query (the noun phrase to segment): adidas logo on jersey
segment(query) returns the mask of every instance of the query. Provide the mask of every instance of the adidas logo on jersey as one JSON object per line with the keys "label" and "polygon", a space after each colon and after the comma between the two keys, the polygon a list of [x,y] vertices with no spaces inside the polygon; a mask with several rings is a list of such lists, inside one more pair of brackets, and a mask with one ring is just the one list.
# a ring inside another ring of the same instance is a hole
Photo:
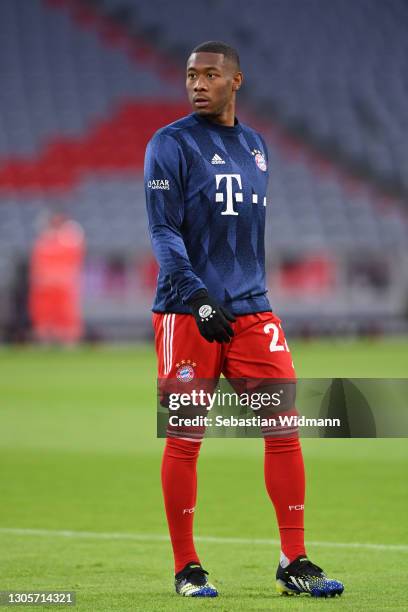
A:
{"label": "adidas logo on jersey", "polygon": [[214,155],[211,161],[211,164],[216,165],[220,164],[224,164],[226,163],[218,154],[214,154]]}

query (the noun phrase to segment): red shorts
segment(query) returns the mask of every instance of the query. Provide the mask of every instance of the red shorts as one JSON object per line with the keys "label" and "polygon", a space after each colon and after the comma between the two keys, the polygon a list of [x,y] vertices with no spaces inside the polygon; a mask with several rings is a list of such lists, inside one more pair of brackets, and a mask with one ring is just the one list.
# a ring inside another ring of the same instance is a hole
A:
{"label": "red shorts", "polygon": [[155,334],[155,343],[158,362],[158,374],[160,389],[164,394],[174,389],[174,383],[191,383],[185,385],[185,390],[190,389],[196,379],[207,380],[215,386],[221,374],[230,380],[244,379],[249,380],[282,379],[294,381],[296,377],[291,355],[279,318],[272,312],[259,313],[237,316],[236,322],[231,324],[235,334],[229,343],[209,343],[201,335],[192,315],[171,313],[165,314],[153,313],[153,323]]}
{"label": "red shorts", "polygon": [[235,334],[230,343],[209,343],[201,336],[193,316],[186,314],[153,314],[153,324],[155,332],[155,343],[158,362],[158,379],[170,379],[184,374],[182,366],[186,366],[185,377],[192,376],[201,379],[218,379],[222,372],[227,379],[295,378],[295,372],[290,351],[284,335],[280,319],[272,312],[258,313],[238,316],[236,322],[231,324]]}

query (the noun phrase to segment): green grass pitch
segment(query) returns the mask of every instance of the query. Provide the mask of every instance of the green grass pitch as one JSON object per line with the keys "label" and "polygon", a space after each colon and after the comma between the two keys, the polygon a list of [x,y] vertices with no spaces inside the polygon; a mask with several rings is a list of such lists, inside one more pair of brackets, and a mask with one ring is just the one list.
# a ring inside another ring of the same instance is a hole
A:
{"label": "green grass pitch", "polygon": [[[335,610],[406,610],[408,606],[407,583],[408,566],[407,499],[408,440],[304,440],[304,453],[308,478],[306,520],[309,557],[347,585],[343,597],[335,600],[278,597],[275,593],[274,577],[279,551],[275,518],[263,485],[262,440],[205,440],[199,463],[199,495],[196,523],[199,553],[221,595],[216,600],[193,600],[178,598],[173,590],[171,549],[165,538],[166,530],[159,479],[162,441],[155,439],[155,359],[152,347],[86,347],[73,351],[22,349],[0,350],[0,590],[76,590],[79,611],[182,610],[212,609],[217,611],[326,609]],[[374,341],[370,342],[292,342],[292,351],[299,376],[350,376],[407,377],[408,342]]]}

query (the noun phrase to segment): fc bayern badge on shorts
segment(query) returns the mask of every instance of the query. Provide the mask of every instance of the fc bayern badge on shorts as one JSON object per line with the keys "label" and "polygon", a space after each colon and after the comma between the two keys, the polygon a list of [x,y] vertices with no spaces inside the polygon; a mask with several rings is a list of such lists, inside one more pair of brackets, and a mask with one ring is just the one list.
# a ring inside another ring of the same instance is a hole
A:
{"label": "fc bayern badge on shorts", "polygon": [[182,382],[187,383],[194,379],[195,373],[194,368],[197,364],[190,360],[182,360],[181,362],[176,364],[177,369],[176,374],[177,379]]}
{"label": "fc bayern badge on shorts", "polygon": [[266,172],[267,168],[267,165],[264,154],[259,150],[255,148],[252,152],[253,157],[254,155],[255,162],[260,170]]}

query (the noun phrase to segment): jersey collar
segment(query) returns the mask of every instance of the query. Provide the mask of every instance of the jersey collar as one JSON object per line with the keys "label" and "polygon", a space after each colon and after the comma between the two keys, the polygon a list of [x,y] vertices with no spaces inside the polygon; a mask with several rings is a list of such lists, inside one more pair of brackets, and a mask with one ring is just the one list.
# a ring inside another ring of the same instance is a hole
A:
{"label": "jersey collar", "polygon": [[209,129],[225,134],[238,134],[242,132],[242,128],[240,123],[237,117],[235,117],[235,121],[234,126],[225,126],[215,123],[200,115],[194,112],[192,116],[197,122]]}

